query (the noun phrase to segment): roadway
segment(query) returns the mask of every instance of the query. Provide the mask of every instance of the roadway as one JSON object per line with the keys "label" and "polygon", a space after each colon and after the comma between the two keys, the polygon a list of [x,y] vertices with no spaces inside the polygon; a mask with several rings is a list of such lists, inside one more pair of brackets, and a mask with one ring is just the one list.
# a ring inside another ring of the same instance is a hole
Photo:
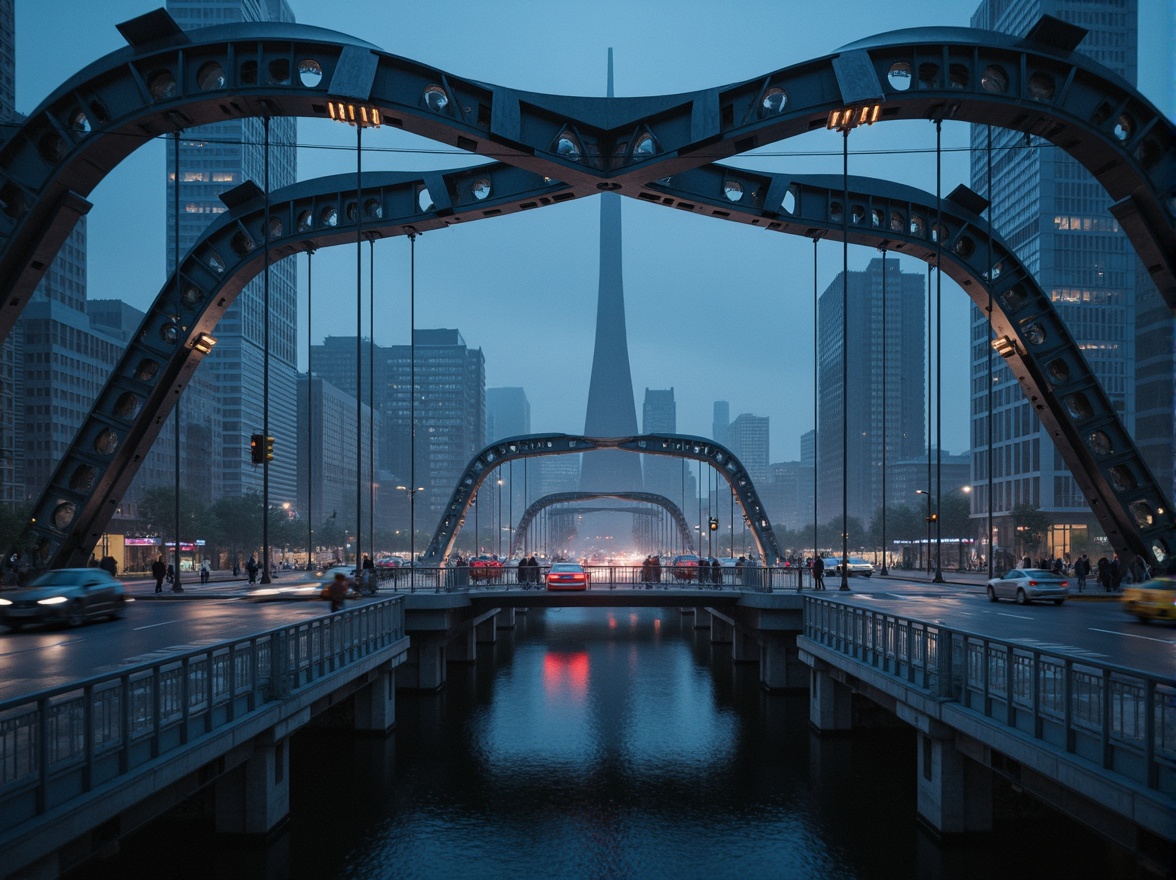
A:
{"label": "roadway", "polygon": [[[167,653],[246,635],[329,612],[326,602],[276,596],[267,601],[249,601],[249,587],[242,579],[209,583],[185,582],[183,594],[154,594],[152,581],[126,581],[132,601],[124,621],[90,623],[75,629],[26,628],[17,634],[0,627],[0,700],[6,700]],[[983,592],[983,576],[951,573],[946,584],[934,584],[921,575],[850,579],[851,592],[839,592],[836,578],[827,578],[828,591],[814,594],[806,588],[805,593],[1023,644],[1028,647],[1170,676],[1176,667],[1176,627],[1141,623],[1123,613],[1116,598],[1099,594],[1076,596],[1059,608],[1051,604],[1020,606],[1008,602],[990,603]],[[305,576],[284,571],[280,587],[287,590],[306,582]],[[302,599],[314,593],[292,594]]]}

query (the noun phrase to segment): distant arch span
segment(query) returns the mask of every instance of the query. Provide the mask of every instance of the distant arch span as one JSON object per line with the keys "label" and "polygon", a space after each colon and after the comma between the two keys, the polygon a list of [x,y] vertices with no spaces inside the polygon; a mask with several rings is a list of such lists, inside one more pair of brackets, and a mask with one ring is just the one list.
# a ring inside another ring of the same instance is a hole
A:
{"label": "distant arch span", "polygon": [[538,499],[527,507],[517,524],[511,548],[511,555],[516,557],[525,544],[530,524],[537,514],[547,508],[557,504],[567,504],[596,499],[616,499],[656,505],[664,509],[673,519],[685,547],[694,553],[694,541],[688,524],[679,506],[661,494],[641,492],[564,492],[549,494]]}
{"label": "distant arch span", "polygon": [[451,553],[456,536],[479,488],[493,470],[513,460],[544,456],[589,453],[596,450],[610,449],[691,459],[708,463],[728,481],[748,521],[761,559],[773,562],[781,556],[771,525],[751,479],[738,459],[727,449],[711,440],[687,435],[651,434],[620,438],[603,438],[561,434],[532,434],[503,439],[487,446],[475,455],[459,479],[433,536],[422,558],[426,564],[440,565]]}

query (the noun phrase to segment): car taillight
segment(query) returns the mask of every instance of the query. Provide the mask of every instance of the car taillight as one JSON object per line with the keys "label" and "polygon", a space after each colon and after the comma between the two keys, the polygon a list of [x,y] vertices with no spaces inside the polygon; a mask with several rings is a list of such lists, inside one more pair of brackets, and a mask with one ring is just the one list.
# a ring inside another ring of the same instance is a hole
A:
{"label": "car taillight", "polygon": [[1068,587],[1068,581],[1062,580],[1060,586],[1064,587]]}
{"label": "car taillight", "polygon": [[1034,580],[1030,580],[1028,583],[1029,586],[1037,586],[1038,582]]}

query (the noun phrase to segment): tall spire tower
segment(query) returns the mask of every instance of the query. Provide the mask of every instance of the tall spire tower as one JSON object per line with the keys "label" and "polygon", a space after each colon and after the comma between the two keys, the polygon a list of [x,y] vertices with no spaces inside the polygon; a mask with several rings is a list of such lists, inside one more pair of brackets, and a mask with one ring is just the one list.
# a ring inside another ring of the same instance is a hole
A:
{"label": "tall spire tower", "polygon": [[[620,195],[604,192],[600,197],[600,262],[596,335],[584,435],[595,437],[623,437],[638,434],[635,405],[627,343],[622,272]],[[581,471],[581,490],[586,491],[636,491],[643,487],[640,459],[631,453],[609,450],[584,455]],[[612,48],[608,52],[607,96],[614,97]]]}

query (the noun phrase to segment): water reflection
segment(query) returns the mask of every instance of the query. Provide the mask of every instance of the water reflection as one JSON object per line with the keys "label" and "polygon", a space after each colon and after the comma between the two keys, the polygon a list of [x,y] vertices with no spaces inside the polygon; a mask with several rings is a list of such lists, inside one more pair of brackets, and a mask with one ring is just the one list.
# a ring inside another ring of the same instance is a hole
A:
{"label": "water reflection", "polygon": [[673,609],[554,609],[518,614],[516,630],[500,632],[495,645],[480,645],[476,663],[450,665],[448,686],[437,694],[398,694],[396,734],[376,739],[352,735],[341,714],[295,736],[291,751],[291,823],[269,848],[246,847],[211,834],[207,794],[127,843],[122,858],[88,868],[80,877],[149,877],[204,878],[614,878],[878,878],[1123,877],[1131,862],[1074,824],[998,790],[998,832],[959,845],[942,846],[920,830],[915,817],[915,740],[909,728],[864,729],[846,737],[819,739],[809,729],[807,694],[767,694],[759,688],[756,664],[733,664],[730,644],[713,645],[692,616]]}

